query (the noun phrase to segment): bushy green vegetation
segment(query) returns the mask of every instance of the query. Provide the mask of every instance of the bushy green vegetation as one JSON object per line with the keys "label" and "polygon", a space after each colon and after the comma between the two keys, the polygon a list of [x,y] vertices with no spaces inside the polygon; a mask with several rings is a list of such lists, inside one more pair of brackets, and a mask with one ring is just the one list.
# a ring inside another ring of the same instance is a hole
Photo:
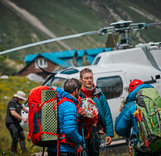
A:
{"label": "bushy green vegetation", "polygon": [[[11,144],[11,137],[9,133],[9,132],[5,126],[5,122],[6,110],[8,102],[10,101],[13,95],[14,94],[19,90],[20,90],[24,91],[27,95],[27,98],[30,90],[30,89],[39,85],[39,83],[36,83],[28,80],[27,78],[23,77],[10,77],[7,79],[0,79],[0,156],[10,156],[11,154],[10,150]],[[32,143],[26,139],[26,145],[28,150],[30,154],[33,153],[40,151],[42,151],[42,148],[34,147],[31,150]],[[17,155],[23,155],[21,152],[21,150],[17,150],[19,151]],[[25,133],[27,139],[27,137],[28,133]],[[20,149],[20,147],[17,148]]]}
{"label": "bushy green vegetation", "polygon": [[3,75],[7,75],[11,76],[12,75],[16,75],[17,71],[14,67],[9,66],[5,61],[6,58],[2,56],[0,56],[0,73]]}

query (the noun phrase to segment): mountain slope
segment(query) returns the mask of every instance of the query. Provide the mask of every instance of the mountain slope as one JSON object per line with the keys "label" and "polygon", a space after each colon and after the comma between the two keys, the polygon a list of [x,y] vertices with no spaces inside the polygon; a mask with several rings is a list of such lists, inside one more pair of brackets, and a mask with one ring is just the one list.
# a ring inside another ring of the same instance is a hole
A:
{"label": "mountain slope", "polygon": [[[2,16],[0,16],[0,20],[4,22],[0,22],[0,45],[7,49],[42,40],[57,36],[61,36],[84,32],[95,30],[97,30],[100,28],[108,26],[111,22],[115,22],[119,20],[132,20],[135,22],[156,22],[161,21],[160,4],[159,0],[146,0],[148,1],[142,0],[137,1],[131,0],[125,0],[121,1],[117,0],[71,0],[70,1],[64,0],[50,0],[46,1],[42,0],[28,1],[16,0],[12,0],[13,3],[30,14],[32,15],[29,19],[33,16],[37,20],[34,21],[30,22],[25,19],[25,17],[6,5],[4,5],[7,0],[0,0],[0,12]],[[63,44],[67,45],[71,49],[84,49],[91,48],[104,47],[106,40],[106,36],[93,35],[93,36],[82,37],[63,41]],[[9,53],[9,57],[17,60],[22,60],[25,55],[30,53],[49,52],[53,51],[68,50],[60,44],[55,42],[31,48],[26,49],[10,54]],[[138,38],[137,41],[145,42],[152,41],[160,41],[161,27],[151,27],[148,31],[144,30],[141,32],[137,33]],[[40,28],[40,23],[45,27],[49,33],[45,33]],[[34,25],[37,21],[41,22]]]}

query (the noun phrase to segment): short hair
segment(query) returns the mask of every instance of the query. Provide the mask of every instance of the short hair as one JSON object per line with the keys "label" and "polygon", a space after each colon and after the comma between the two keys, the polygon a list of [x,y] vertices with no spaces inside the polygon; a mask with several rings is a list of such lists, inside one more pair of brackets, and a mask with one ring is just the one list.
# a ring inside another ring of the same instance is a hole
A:
{"label": "short hair", "polygon": [[69,93],[73,93],[76,89],[80,90],[81,89],[81,85],[82,85],[80,81],[79,80],[75,78],[70,78],[72,79],[67,79],[69,80],[65,81],[64,86],[64,91],[68,92]]}
{"label": "short hair", "polygon": [[92,73],[93,74],[92,70],[88,68],[84,68],[84,69],[80,71],[80,78],[84,77],[83,76],[83,74],[88,73]]}

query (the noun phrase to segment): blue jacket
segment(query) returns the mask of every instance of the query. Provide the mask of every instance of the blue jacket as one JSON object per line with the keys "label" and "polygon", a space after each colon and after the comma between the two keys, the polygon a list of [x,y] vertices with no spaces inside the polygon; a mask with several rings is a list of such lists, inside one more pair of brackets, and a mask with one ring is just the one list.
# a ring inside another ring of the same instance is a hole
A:
{"label": "blue jacket", "polygon": [[[113,123],[113,122],[110,109],[106,98],[101,90],[102,89],[100,89],[96,87],[94,91],[93,92],[93,97],[92,99],[95,103],[98,109],[98,121],[100,125],[101,125],[106,133],[107,136],[111,136],[112,138],[114,136]],[[81,99],[86,98],[86,97],[81,91],[80,95]],[[98,94],[98,98],[97,96]]]}
{"label": "blue jacket", "polygon": [[[79,135],[78,130],[77,111],[76,104],[78,104],[78,101],[68,93],[59,88],[56,89],[56,90],[58,93],[58,101],[63,97],[65,97],[73,101],[74,103],[67,101],[65,101],[59,105],[58,110],[58,117],[59,127],[59,131],[61,134],[65,134],[65,135],[67,138],[69,140],[74,143],[75,143],[76,146],[74,147],[67,144],[61,143],[59,145],[59,151],[64,152],[69,152],[76,153],[77,145],[81,144],[82,142],[82,137],[83,136]],[[48,151],[56,152],[57,147],[55,142],[52,147],[48,147]]]}
{"label": "blue jacket", "polygon": [[124,137],[129,138],[131,134],[131,128],[133,128],[132,134],[132,138],[137,138],[138,134],[138,123],[137,119],[133,116],[133,112],[134,113],[136,109],[136,105],[135,101],[136,95],[139,90],[143,88],[152,88],[154,87],[148,84],[142,84],[137,87],[130,93],[126,99],[124,108],[123,109],[119,115],[116,119],[115,126],[115,132],[119,135]]}

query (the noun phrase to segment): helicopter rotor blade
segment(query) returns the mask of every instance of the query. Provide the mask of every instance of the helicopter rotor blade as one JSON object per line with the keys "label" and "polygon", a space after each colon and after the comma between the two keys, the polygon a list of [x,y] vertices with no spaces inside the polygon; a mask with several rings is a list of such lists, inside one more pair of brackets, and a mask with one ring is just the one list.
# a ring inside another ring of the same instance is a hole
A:
{"label": "helicopter rotor blade", "polygon": [[161,22],[157,22],[155,23],[135,23],[130,25],[130,27],[134,30],[139,30],[146,29],[150,26],[154,26],[161,25]]}
{"label": "helicopter rotor blade", "polygon": [[9,53],[23,49],[24,49],[35,46],[48,43],[62,40],[74,38],[85,36],[90,35],[99,34],[99,33],[98,29],[97,31],[93,31],[87,32],[76,34],[65,36],[54,38],[42,41],[41,41],[34,43],[29,44],[21,46],[7,50],[3,51],[0,52],[0,55],[4,54]]}
{"label": "helicopter rotor blade", "polygon": [[23,49],[24,49],[35,46],[52,42],[68,39],[80,37],[90,35],[100,34],[101,35],[107,34],[109,32],[113,33],[117,32],[121,34],[122,33],[126,33],[127,29],[129,32],[131,31],[147,29],[148,26],[160,25],[161,23],[161,22],[155,23],[136,23],[130,24],[133,22],[131,21],[117,21],[119,22],[112,23],[110,27],[108,27],[100,28],[99,30],[86,32],[70,35],[54,38],[37,42],[21,46],[7,50],[3,51],[0,52],[0,55],[4,54],[9,53]]}
{"label": "helicopter rotor blade", "polygon": [[150,26],[161,25],[161,22],[156,23],[158,22],[154,23],[150,23],[146,25]]}

